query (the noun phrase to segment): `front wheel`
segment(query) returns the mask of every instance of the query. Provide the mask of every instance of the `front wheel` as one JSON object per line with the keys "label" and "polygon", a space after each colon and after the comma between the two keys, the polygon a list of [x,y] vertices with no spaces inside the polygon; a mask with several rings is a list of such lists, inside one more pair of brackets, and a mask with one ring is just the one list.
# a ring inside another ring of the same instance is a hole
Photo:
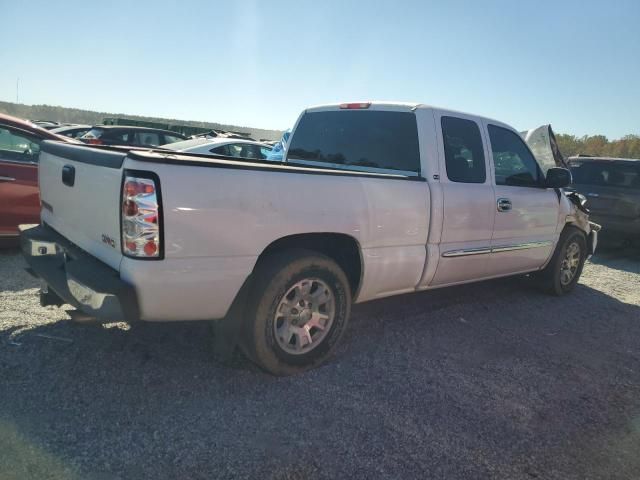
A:
{"label": "front wheel", "polygon": [[275,375],[288,375],[300,372],[318,365],[327,359],[335,349],[347,326],[351,304],[351,295],[347,278],[341,268],[331,258],[312,252],[301,250],[274,254],[257,266],[249,298],[242,344],[246,354],[262,368]]}
{"label": "front wheel", "polygon": [[568,226],[562,233],[555,251],[548,265],[540,272],[536,276],[544,289],[551,293],[559,296],[572,291],[580,278],[587,255],[587,246],[584,233],[577,228]]}

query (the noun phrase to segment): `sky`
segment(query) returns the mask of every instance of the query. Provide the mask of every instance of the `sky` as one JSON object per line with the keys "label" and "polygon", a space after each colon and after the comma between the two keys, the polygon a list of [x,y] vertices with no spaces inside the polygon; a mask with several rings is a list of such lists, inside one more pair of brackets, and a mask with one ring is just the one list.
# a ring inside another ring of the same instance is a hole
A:
{"label": "sky", "polygon": [[611,139],[640,132],[640,0],[580,1],[430,1],[374,0],[166,1],[162,0],[60,1],[0,0],[0,100],[15,101],[18,81],[20,103],[57,105],[101,111],[216,122],[260,128],[284,129],[292,126],[300,112],[309,105],[359,100],[397,100],[423,103],[492,117],[520,129],[551,123],[556,132],[578,135],[604,134]]}

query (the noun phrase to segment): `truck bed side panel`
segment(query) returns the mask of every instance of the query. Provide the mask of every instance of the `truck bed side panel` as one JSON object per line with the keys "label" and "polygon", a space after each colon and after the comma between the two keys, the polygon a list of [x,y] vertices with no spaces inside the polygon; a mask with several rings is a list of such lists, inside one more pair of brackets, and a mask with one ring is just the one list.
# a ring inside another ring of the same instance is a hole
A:
{"label": "truck bed side panel", "polygon": [[[159,313],[173,311],[171,285],[187,282],[191,292],[189,311],[204,318],[216,318],[224,315],[238,288],[251,272],[258,257],[270,243],[293,234],[330,232],[346,234],[356,239],[362,249],[364,268],[360,301],[395,292],[413,290],[420,278],[424,264],[428,217],[428,186],[422,181],[290,172],[286,173],[255,169],[234,169],[211,166],[185,166],[173,163],[147,162],[127,157],[124,168],[153,171],[159,176],[163,191],[165,260],[140,267],[131,263],[136,260],[124,259],[121,270],[122,278],[154,274],[150,271],[143,274],[142,270],[164,269],[162,275],[173,274],[174,281],[162,281],[160,274],[144,284],[153,284],[152,297],[142,293],[141,298],[154,298],[153,310]],[[149,311],[143,303],[141,310]]]}

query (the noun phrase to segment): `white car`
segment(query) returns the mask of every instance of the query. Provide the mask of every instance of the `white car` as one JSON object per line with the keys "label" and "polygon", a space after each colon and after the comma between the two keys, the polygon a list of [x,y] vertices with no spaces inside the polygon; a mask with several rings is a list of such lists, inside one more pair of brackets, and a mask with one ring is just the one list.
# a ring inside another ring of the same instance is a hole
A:
{"label": "white car", "polygon": [[[585,259],[595,251],[598,226],[589,222],[587,211],[561,189],[571,184],[570,172],[554,166],[543,172],[529,147],[513,127],[488,118],[416,104],[367,102],[313,107],[302,112],[286,147],[283,162],[242,161],[163,151],[130,151],[125,148],[80,146],[44,141],[40,155],[41,225],[22,229],[22,250],[33,272],[43,279],[42,304],[70,303],[88,315],[104,320],[151,321],[214,320],[228,336],[222,345],[240,345],[250,358],[270,372],[284,376],[318,365],[334,351],[346,328],[352,303],[511,275],[533,274],[548,291],[558,295],[570,292],[579,279]],[[224,143],[255,146],[235,140]]]}
{"label": "white car", "polygon": [[168,149],[180,152],[209,155],[219,155],[228,157],[250,159],[265,160],[271,150],[271,146],[263,143],[250,140],[246,140],[234,138],[218,137],[211,138],[205,137],[194,138],[161,146],[164,149]]}

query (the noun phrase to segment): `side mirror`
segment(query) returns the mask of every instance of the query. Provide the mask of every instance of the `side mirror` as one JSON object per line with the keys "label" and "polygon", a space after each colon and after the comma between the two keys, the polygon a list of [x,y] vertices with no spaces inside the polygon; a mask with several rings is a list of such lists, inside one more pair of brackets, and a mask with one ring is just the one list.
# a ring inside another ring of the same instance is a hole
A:
{"label": "side mirror", "polygon": [[570,172],[568,169],[557,167],[553,167],[548,170],[546,176],[545,184],[547,188],[564,188],[569,186],[572,182],[572,177]]}

